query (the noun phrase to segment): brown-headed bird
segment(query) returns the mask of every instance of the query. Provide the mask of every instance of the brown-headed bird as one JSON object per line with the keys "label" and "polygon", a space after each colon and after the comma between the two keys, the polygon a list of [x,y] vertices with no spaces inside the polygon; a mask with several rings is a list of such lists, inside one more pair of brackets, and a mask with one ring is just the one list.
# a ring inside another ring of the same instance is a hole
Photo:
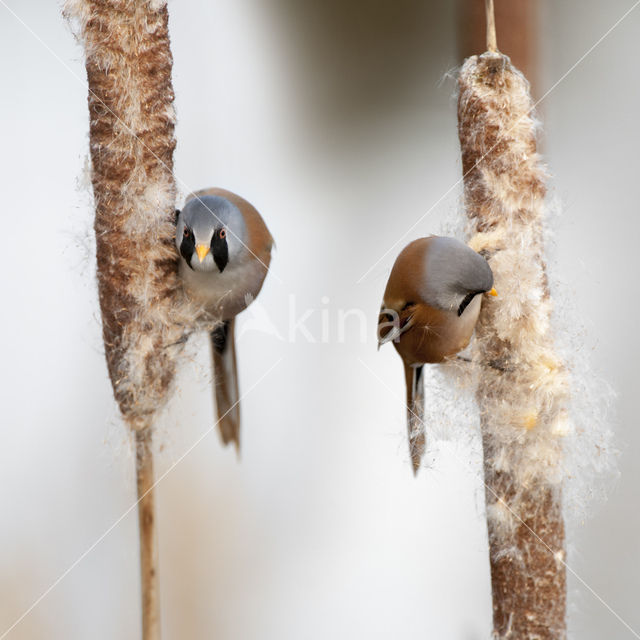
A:
{"label": "brown-headed bird", "polygon": [[493,286],[493,274],[485,258],[454,238],[432,236],[415,240],[402,250],[394,264],[385,291],[378,322],[379,345],[392,341],[404,364],[407,395],[407,417],[410,451],[414,473],[418,470],[425,448],[424,419],[424,386],[422,378],[423,364],[428,363],[440,363],[462,350],[469,344],[480,310],[482,293],[497,295]]}
{"label": "brown-headed bird", "polygon": [[240,412],[234,329],[236,315],[245,309],[260,291],[269,268],[273,239],[258,211],[248,202],[239,196],[223,189],[214,188],[199,191],[189,196],[182,211],[177,211],[176,244],[181,256],[179,269],[185,288],[194,302],[201,305],[210,318],[221,323],[210,333],[214,375],[214,390],[219,428],[224,444],[234,443],[239,451]]}

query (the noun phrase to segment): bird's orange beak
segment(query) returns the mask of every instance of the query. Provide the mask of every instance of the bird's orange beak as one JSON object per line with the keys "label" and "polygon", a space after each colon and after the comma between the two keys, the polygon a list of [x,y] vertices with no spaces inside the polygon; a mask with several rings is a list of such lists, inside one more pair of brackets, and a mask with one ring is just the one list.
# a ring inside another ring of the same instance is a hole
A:
{"label": "bird's orange beak", "polygon": [[496,297],[494,296],[498,296],[498,293],[495,288],[493,288],[487,293],[490,295]]}
{"label": "bird's orange beak", "polygon": [[210,247],[200,244],[201,245],[197,245],[195,249],[200,263],[201,263],[209,252],[210,251]]}

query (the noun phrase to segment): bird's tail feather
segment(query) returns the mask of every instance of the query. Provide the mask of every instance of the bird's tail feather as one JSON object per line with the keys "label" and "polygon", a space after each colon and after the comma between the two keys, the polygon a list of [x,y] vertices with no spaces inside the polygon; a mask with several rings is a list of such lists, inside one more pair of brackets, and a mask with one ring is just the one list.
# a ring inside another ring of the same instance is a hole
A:
{"label": "bird's tail feather", "polygon": [[411,457],[414,475],[417,475],[426,446],[426,440],[424,422],[424,387],[422,375],[423,369],[423,365],[417,366],[410,366],[405,363],[405,375],[407,394],[407,423],[409,443],[409,449]]}
{"label": "bird's tail feather", "polygon": [[240,423],[240,412],[234,329],[235,319],[225,322],[211,332],[211,339],[214,379],[214,391],[219,432],[225,445],[233,442],[238,452],[240,447],[239,435]]}

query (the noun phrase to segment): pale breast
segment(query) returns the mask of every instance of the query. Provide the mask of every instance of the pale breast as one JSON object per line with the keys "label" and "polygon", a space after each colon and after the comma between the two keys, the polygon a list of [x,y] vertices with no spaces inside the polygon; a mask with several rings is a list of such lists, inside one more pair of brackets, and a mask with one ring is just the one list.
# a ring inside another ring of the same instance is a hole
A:
{"label": "pale breast", "polygon": [[203,306],[207,312],[217,319],[224,320],[230,320],[247,307],[260,291],[267,272],[265,266],[256,260],[250,260],[242,264],[225,270],[221,273],[217,271],[207,272],[193,271],[182,260],[180,266],[180,273],[186,289],[195,302]]}

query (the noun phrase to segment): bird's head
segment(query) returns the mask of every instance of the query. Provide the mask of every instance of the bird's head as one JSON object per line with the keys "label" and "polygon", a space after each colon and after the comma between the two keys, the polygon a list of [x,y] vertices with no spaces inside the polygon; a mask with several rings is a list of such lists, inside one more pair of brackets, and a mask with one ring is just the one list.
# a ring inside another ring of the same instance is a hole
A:
{"label": "bird's head", "polygon": [[424,298],[432,306],[439,309],[455,311],[459,317],[476,295],[486,293],[497,295],[493,285],[493,274],[486,259],[463,243],[456,239],[448,237],[433,237],[425,256]]}
{"label": "bird's head", "polygon": [[246,227],[242,213],[233,203],[221,196],[204,195],[192,198],[177,215],[176,244],[182,258],[190,268],[196,271],[211,272],[216,271],[222,273],[228,265],[234,266],[246,251]]}

